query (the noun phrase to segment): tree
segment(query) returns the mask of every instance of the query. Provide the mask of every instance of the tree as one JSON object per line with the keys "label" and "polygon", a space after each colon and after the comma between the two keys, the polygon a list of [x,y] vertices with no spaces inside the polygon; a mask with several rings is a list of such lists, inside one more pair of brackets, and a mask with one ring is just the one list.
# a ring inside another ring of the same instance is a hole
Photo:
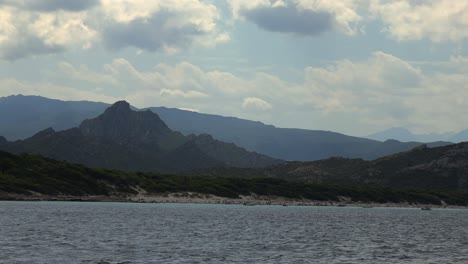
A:
{"label": "tree", "polygon": [[6,173],[13,168],[14,168],[15,164],[11,159],[7,158],[0,161],[0,171],[4,174]]}

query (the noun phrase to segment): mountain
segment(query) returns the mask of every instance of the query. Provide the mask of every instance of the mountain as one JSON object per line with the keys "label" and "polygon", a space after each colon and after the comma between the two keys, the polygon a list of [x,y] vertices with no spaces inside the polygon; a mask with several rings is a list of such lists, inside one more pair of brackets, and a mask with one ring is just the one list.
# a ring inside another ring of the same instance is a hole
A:
{"label": "mountain", "polygon": [[463,142],[468,141],[468,129],[461,131],[453,135],[449,138],[450,141],[455,142]]}
{"label": "mountain", "polygon": [[40,154],[51,158],[79,163],[90,166],[125,170],[146,171],[173,172],[200,168],[230,166],[237,167],[261,167],[281,162],[260,154],[249,152],[232,144],[221,142],[205,135],[187,137],[170,129],[157,115],[149,110],[143,111],[133,111],[128,103],[123,100],[106,109],[104,113],[93,119],[84,120],[78,127],[56,132],[52,127],[42,131],[27,139],[13,142],[6,142],[0,143],[0,149],[15,153],[23,152]]}
{"label": "mountain", "polygon": [[[460,139],[454,139],[455,134],[450,132],[437,134],[438,133],[420,134],[414,134],[407,129],[402,127],[394,127],[366,136],[366,138],[382,141],[385,141],[391,139],[400,141],[405,142],[429,142],[442,141],[459,142],[468,140],[468,133],[464,136],[460,136]],[[466,140],[459,140],[463,138]]]}
{"label": "mountain", "polygon": [[213,169],[196,172],[211,175],[221,175],[241,177],[271,177],[292,180],[298,180],[311,183],[322,184],[365,185],[400,188],[426,188],[435,189],[468,190],[468,143],[458,143],[460,144],[430,148],[425,145],[419,146],[409,151],[391,155],[370,161],[359,159],[331,158],[318,161],[304,162],[289,162],[261,169]]}
{"label": "mountain", "polygon": [[[396,141],[381,142],[364,138],[354,137],[328,131],[284,128],[280,128],[258,122],[231,117],[227,117],[162,107],[154,107],[148,109],[158,114],[170,129],[180,132],[187,136],[191,134],[199,135],[208,133],[214,139],[232,143],[245,149],[283,160],[316,160],[336,156],[355,158],[372,159],[399,152],[409,150],[422,143],[412,142],[404,143]],[[8,96],[0,99],[0,110],[10,115],[0,115],[0,134],[10,140],[28,138],[36,132],[51,127],[55,130],[62,130],[78,126],[84,119],[96,117],[106,109],[109,105],[102,103],[80,102],[67,102],[34,96]],[[437,142],[429,146],[450,144],[446,142]]]}
{"label": "mountain", "polygon": [[[348,136],[343,134],[327,131],[284,128],[279,128],[258,122],[231,117],[226,117],[163,107],[152,107],[151,110],[159,114],[164,121],[172,128],[185,134],[192,134],[207,133],[220,140],[233,143],[249,150],[258,152],[273,157],[285,160],[297,160],[301,161],[312,160],[317,160],[334,156],[372,159],[399,152],[409,150],[421,144],[417,142],[402,142],[391,140],[384,142],[363,138]],[[429,144],[430,147],[450,144],[449,142],[434,142]]]}
{"label": "mountain", "polygon": [[385,141],[391,139],[406,142],[411,141],[415,141],[416,137],[416,135],[412,134],[408,129],[401,127],[395,127],[393,128],[387,129],[383,131],[377,132],[373,134],[367,136],[367,139],[368,138],[381,141]]}
{"label": "mountain", "polygon": [[38,131],[51,127],[57,130],[61,130],[71,128],[80,124],[83,120],[96,117],[106,109],[109,105],[104,103],[91,102],[85,101],[65,101],[55,100],[37,96],[29,96],[17,95],[17,96],[0,97],[0,128],[0,135],[10,140],[24,139],[33,135]]}

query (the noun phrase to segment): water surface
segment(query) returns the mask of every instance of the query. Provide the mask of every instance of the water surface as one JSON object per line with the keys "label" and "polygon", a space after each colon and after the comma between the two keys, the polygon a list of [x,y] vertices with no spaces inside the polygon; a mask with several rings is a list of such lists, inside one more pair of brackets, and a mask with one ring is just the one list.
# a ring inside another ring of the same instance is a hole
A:
{"label": "water surface", "polygon": [[468,210],[436,209],[431,211],[397,208],[301,207],[175,204],[97,203],[63,202],[0,202],[0,263],[300,263],[461,263],[468,264]]}

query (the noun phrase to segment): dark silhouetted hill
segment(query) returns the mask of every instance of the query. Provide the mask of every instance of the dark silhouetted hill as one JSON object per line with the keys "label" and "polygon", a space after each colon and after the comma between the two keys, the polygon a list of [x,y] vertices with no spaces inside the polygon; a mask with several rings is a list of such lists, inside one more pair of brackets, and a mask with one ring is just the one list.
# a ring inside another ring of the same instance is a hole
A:
{"label": "dark silhouetted hill", "polygon": [[237,198],[241,195],[253,196],[282,197],[304,202],[305,199],[325,201],[342,201],[343,197],[347,197],[350,201],[359,202],[430,204],[439,205],[443,204],[468,206],[468,192],[464,191],[399,189],[372,186],[324,185],[279,179],[258,177],[248,178],[214,176],[180,176],[151,173],[131,172],[91,168],[76,164],[54,160],[35,155],[26,154],[16,155],[0,151],[0,200],[54,200],[133,201],[141,199],[141,195],[148,197],[166,195],[170,193],[186,194],[190,193],[198,197],[199,194],[214,195],[229,198]]}
{"label": "dark silhouetted hill", "polygon": [[378,186],[398,188],[426,188],[435,189],[468,190],[468,143],[458,143],[460,144],[432,148],[422,145],[408,151],[387,156],[371,161],[360,159],[334,158],[308,162],[289,162],[261,169],[214,169],[196,172],[211,175],[220,175],[242,177],[271,177],[320,184],[333,184]]}
{"label": "dark silhouetted hill", "polygon": [[33,153],[60,160],[65,160],[90,166],[125,170],[171,172],[201,168],[229,166],[238,167],[261,167],[281,162],[260,154],[249,152],[232,144],[222,142],[206,136],[191,136],[187,137],[178,132],[173,131],[160,119],[158,115],[150,111],[132,111],[128,102],[120,101],[106,109],[104,113],[93,119],[84,120],[79,127],[56,132],[52,127],[42,131],[27,139],[13,142],[6,142],[0,143],[0,148],[13,153]]}

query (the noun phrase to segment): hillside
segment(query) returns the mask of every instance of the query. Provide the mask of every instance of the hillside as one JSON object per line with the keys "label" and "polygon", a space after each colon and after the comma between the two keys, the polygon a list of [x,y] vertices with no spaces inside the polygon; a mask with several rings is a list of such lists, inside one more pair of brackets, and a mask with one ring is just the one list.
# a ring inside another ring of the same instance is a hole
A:
{"label": "hillside", "polygon": [[432,148],[421,146],[406,152],[395,154],[371,161],[359,159],[335,158],[309,162],[290,162],[262,169],[236,169],[232,168],[214,169],[195,172],[211,175],[222,175],[240,177],[271,177],[290,180],[296,180],[319,184],[367,185],[400,188],[428,188],[437,189],[468,190],[468,142],[454,145]]}
{"label": "hillside", "polygon": [[127,102],[122,101],[114,104],[98,117],[83,121],[78,127],[56,132],[51,128],[42,131],[27,139],[11,142],[0,140],[0,149],[15,153],[29,153],[40,154],[54,159],[71,161],[89,166],[124,170],[145,171],[173,172],[203,168],[228,166],[237,167],[259,167],[276,164],[281,161],[259,154],[250,152],[229,143],[225,143],[203,135],[187,137],[178,132],[173,131],[160,119],[158,115],[149,111],[133,111]]}
{"label": "hillside", "polygon": [[114,170],[94,169],[79,165],[28,154],[15,155],[0,151],[0,200],[25,199],[59,199],[86,200],[93,199],[109,201],[130,201],[139,194],[144,194],[149,197],[154,196],[162,196],[172,193],[196,193],[236,199],[241,195],[261,195],[271,197],[281,197],[303,201],[311,200],[318,201],[340,201],[344,196],[355,202],[399,203],[428,204],[439,205],[443,204],[468,206],[468,192],[424,190],[392,189],[376,187],[353,186],[322,185],[269,178],[237,178],[201,176],[179,176],[150,173],[140,173],[126,172]]}

